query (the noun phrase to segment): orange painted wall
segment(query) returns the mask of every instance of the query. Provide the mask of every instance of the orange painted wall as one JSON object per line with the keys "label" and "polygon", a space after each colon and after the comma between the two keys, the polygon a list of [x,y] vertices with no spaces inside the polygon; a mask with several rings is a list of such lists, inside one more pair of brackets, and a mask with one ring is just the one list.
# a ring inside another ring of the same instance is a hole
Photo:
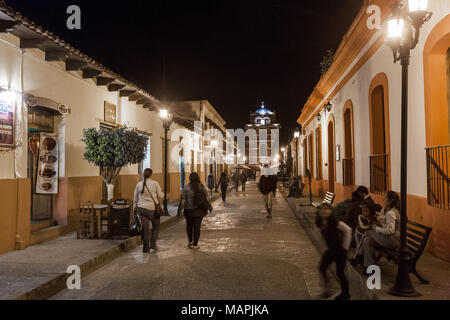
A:
{"label": "orange painted wall", "polygon": [[426,134],[426,140],[427,146],[432,146],[445,145],[449,143],[448,117],[447,86],[446,63],[446,53],[450,45],[450,13],[436,25],[430,34],[426,42],[423,53],[424,67],[425,112]]}
{"label": "orange painted wall", "polygon": [[[31,202],[31,183],[30,179],[0,179],[0,203],[2,203],[2,207],[0,211],[0,254],[11,251],[15,249],[25,249],[30,243],[31,226],[30,222]],[[76,230],[78,224],[79,212],[80,206],[87,201],[91,201],[95,203],[101,203],[102,197],[102,179],[99,175],[92,177],[67,177],[59,179],[59,192],[56,197],[54,214],[53,219],[60,225],[66,226],[64,232],[71,232]],[[132,201],[135,187],[140,178],[138,175],[121,175],[118,179],[114,192],[115,198],[124,198]],[[169,201],[177,201],[181,195],[179,177],[179,173],[170,173],[171,184],[171,189],[168,195]],[[163,174],[155,174],[153,178],[162,184],[163,180]]]}
{"label": "orange painted wall", "polygon": [[30,227],[30,210],[31,204],[30,193],[29,191],[31,186],[29,179],[2,179],[0,182],[0,203],[2,204],[0,212],[0,253],[4,253],[15,249],[16,245],[16,239],[19,246],[26,246],[29,241]]}

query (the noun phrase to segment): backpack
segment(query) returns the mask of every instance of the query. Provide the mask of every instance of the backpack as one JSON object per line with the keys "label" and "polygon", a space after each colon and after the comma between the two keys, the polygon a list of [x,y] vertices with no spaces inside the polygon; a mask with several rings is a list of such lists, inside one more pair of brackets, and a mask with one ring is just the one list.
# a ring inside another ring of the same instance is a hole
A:
{"label": "backpack", "polygon": [[260,177],[259,186],[261,193],[265,195],[271,193],[269,192],[273,191],[271,185],[271,178],[264,175]]}
{"label": "backpack", "polygon": [[194,204],[200,209],[205,212],[207,212],[210,208],[211,207],[209,202],[204,192],[203,191],[203,185],[198,192],[194,192]]}

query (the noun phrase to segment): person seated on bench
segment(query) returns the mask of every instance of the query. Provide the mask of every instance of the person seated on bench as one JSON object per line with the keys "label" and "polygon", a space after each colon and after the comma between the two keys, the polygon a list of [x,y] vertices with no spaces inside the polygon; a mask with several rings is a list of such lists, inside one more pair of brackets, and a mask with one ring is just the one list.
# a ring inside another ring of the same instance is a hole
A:
{"label": "person seated on bench", "polygon": [[[370,203],[363,201],[360,205],[361,214],[358,217],[358,224],[354,233],[354,237],[356,244],[356,251],[359,252],[366,232],[372,229],[372,224],[376,223],[376,214],[374,209]],[[355,266],[363,263],[363,259],[362,255],[356,254],[354,258],[350,262]]]}
{"label": "person seated on bench", "polygon": [[352,199],[350,204],[348,208],[347,215],[345,221],[353,230],[354,233],[358,225],[358,217],[361,212],[360,208],[360,204],[364,202],[365,204],[369,205],[371,210],[375,210],[375,212],[379,212],[383,209],[379,204],[375,203],[371,197],[368,190],[366,186],[359,186],[352,194]]}
{"label": "person seated on bench", "polygon": [[392,191],[388,191],[384,200],[384,207],[381,211],[377,222],[373,224],[371,230],[368,230],[363,240],[363,243],[357,253],[363,257],[364,263],[363,273],[366,274],[367,267],[372,265],[377,261],[376,252],[376,248],[383,247],[389,249],[397,249],[400,245],[400,223],[399,198],[398,194]]}

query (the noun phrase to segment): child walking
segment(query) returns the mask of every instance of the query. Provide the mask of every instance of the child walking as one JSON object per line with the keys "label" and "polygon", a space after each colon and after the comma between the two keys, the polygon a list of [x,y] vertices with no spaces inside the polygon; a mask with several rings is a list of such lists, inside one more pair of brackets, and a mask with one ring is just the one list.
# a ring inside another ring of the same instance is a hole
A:
{"label": "child walking", "polygon": [[349,226],[335,218],[331,206],[327,204],[322,204],[318,209],[318,213],[316,219],[316,223],[320,230],[326,243],[328,248],[322,257],[319,269],[324,283],[324,291],[321,297],[325,299],[331,295],[329,287],[329,281],[326,272],[329,266],[335,261],[336,266],[336,270],[341,286],[341,293],[335,297],[335,300],[346,300],[350,299],[349,284],[344,272],[346,263],[347,252],[350,246],[352,235],[352,230]]}

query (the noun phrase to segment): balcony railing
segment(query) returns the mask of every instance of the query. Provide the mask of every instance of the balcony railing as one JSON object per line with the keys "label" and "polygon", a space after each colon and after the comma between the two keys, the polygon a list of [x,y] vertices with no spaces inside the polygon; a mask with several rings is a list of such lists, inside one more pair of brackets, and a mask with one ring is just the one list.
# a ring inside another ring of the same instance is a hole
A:
{"label": "balcony railing", "polygon": [[370,156],[370,188],[372,193],[378,194],[382,194],[387,192],[388,186],[388,154],[381,154],[379,155],[374,155]]}
{"label": "balcony railing", "polygon": [[449,167],[450,145],[446,145],[444,146],[438,146],[426,148],[427,176],[427,184],[428,204],[433,207],[445,209],[450,209],[450,200],[449,177]]}
{"label": "balcony railing", "polygon": [[354,184],[354,159],[352,158],[344,158],[342,159],[343,167],[343,185],[346,186],[350,186]]}

